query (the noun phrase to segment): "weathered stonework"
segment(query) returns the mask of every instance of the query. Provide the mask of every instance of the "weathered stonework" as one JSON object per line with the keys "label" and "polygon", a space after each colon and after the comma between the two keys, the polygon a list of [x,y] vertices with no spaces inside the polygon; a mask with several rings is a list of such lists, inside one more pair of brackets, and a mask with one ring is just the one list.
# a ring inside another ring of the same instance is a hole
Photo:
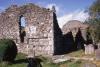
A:
{"label": "weathered stonework", "polygon": [[68,22],[63,26],[62,30],[64,39],[64,46],[67,48],[65,49],[70,51],[68,52],[80,49],[84,49],[84,44],[86,40],[86,30],[88,27],[88,25],[84,24],[81,22],[77,20],[72,20]]}
{"label": "weathered stonework", "polygon": [[96,50],[96,60],[100,61],[100,48]]}
{"label": "weathered stonework", "polygon": [[86,40],[86,30],[88,27],[88,25],[84,24],[81,22],[77,20],[72,20],[68,22],[63,26],[62,30],[63,34],[65,34],[71,31],[73,35],[73,37],[75,37],[79,29],[81,30],[83,38]]}
{"label": "weathered stonework", "polygon": [[95,53],[95,49],[93,45],[94,44],[90,44],[88,45],[84,45],[85,47],[85,54],[94,54]]}
{"label": "weathered stonework", "polygon": [[[55,45],[60,44],[55,42],[54,39],[57,39],[57,42],[59,42],[59,39],[62,39],[58,37],[61,35],[56,33],[56,35],[54,34],[55,30],[58,30],[59,32],[59,26],[56,24],[58,24],[56,20],[56,18],[54,18],[56,15],[53,10],[45,9],[47,8],[42,8],[36,5],[32,4],[28,4],[26,5],[21,6],[13,5],[5,10],[5,12],[2,12],[0,16],[0,39],[5,38],[13,39],[16,43],[18,47],[18,51],[21,52],[26,53],[26,54],[34,56],[35,55],[41,55],[50,56],[54,55],[55,49],[53,48],[57,46],[54,45],[57,44]],[[25,36],[23,37],[24,41],[22,43],[21,40],[21,20],[20,22],[21,17],[25,17],[26,24],[25,29]]]}

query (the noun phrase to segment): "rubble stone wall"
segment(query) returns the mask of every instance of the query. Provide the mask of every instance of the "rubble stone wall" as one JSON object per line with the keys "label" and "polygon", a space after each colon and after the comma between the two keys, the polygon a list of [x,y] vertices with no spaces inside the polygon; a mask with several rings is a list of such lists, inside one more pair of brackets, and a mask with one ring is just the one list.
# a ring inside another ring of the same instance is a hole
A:
{"label": "rubble stone wall", "polygon": [[[54,51],[54,48],[53,43],[54,45],[53,36],[53,11],[52,11],[48,9],[39,7],[33,4],[26,4],[28,5],[21,6],[13,5],[5,10],[5,12],[2,12],[0,15],[0,39],[5,38],[13,39],[16,43],[18,47],[19,52],[21,52],[25,53],[29,55],[34,55],[32,54],[39,55],[53,55]],[[20,27],[21,20],[20,22],[21,16],[25,17],[26,24],[25,29],[26,36],[24,37],[24,41],[25,42],[21,43],[20,38],[20,29],[21,25]]]}

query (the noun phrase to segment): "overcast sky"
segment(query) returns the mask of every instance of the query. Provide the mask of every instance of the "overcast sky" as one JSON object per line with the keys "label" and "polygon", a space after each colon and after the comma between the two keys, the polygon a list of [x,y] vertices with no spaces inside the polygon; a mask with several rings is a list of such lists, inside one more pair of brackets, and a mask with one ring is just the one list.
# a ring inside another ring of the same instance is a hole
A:
{"label": "overcast sky", "polygon": [[53,6],[57,7],[56,8],[56,12],[58,19],[57,17],[59,25],[61,27],[67,22],[70,20],[78,20],[83,22],[84,21],[88,18],[88,13],[84,12],[87,8],[88,10],[88,7],[96,0],[0,0],[0,11],[2,11],[6,8],[10,6],[12,4],[22,5],[28,3],[33,3],[46,8],[51,8]]}

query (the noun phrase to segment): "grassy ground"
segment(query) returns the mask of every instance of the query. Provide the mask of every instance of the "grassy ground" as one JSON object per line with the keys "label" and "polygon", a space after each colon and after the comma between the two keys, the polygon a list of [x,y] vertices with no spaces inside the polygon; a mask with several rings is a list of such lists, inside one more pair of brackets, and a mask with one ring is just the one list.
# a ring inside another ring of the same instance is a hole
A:
{"label": "grassy ground", "polygon": [[26,60],[25,61],[26,57],[24,54],[19,53],[16,58],[14,62],[13,63],[3,62],[0,63],[0,67],[27,67],[27,63],[25,62]]}
{"label": "grassy ground", "polygon": [[95,56],[95,54],[87,55],[85,54],[83,50],[77,50],[79,51],[75,51],[67,54],[66,55],[73,57],[87,57],[92,58],[90,57],[94,58]]}
{"label": "grassy ground", "polygon": [[[40,58],[42,60],[41,65],[43,67],[80,67],[81,63],[76,61],[77,62],[73,61],[75,62],[71,61],[68,61],[56,64],[54,63],[52,63],[51,59],[50,59],[43,57],[37,57]],[[19,53],[16,58],[14,63],[1,62],[0,65],[0,67],[27,67],[28,63],[25,55]]]}
{"label": "grassy ground", "polygon": [[[76,60],[71,60],[59,63],[55,64],[57,63],[52,63],[51,59],[49,58],[44,57],[40,56],[36,58],[42,59],[41,60],[42,62],[41,61],[41,66],[44,67],[81,67],[85,62],[86,64],[86,61],[80,60],[74,61]],[[19,53],[16,58],[14,63],[8,64],[10,63],[4,62],[2,62],[0,63],[0,67],[27,67],[28,63],[28,62],[25,55],[20,53]],[[68,54],[68,55],[76,57],[80,57],[84,56],[84,52],[81,50],[80,51],[76,51]],[[100,64],[100,63],[96,62],[93,63],[97,64],[95,63],[99,64]],[[100,66],[96,66],[99,67],[100,67]]]}
{"label": "grassy ground", "polygon": [[85,55],[83,50],[80,50],[76,51],[66,54],[67,55],[74,57],[81,57]]}
{"label": "grassy ground", "polygon": [[41,65],[44,67],[81,67],[82,62],[78,61],[65,61],[67,62],[57,63],[59,64],[49,63],[45,63]]}

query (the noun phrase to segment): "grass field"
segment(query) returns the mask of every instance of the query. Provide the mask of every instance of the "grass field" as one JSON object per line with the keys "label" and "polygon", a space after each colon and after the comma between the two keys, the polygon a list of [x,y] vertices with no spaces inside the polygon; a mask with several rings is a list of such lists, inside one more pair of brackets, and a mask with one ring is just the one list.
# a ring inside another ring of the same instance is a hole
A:
{"label": "grass field", "polygon": [[[40,56],[36,58],[41,59],[41,63],[40,63],[42,67],[81,67],[83,63],[84,65],[85,61],[81,60],[76,60],[78,61],[72,60],[71,60],[59,63],[53,63],[50,58],[47,58],[45,57]],[[2,62],[0,63],[0,67],[27,67],[28,63],[28,58],[27,60],[26,55],[19,53],[16,58],[14,62],[12,63]],[[82,52],[84,52],[82,50],[80,51],[74,52],[67,55],[73,56],[80,57],[84,55]],[[80,56],[80,54],[81,54],[81,55]],[[36,65],[36,67],[37,67],[37,66]]]}

